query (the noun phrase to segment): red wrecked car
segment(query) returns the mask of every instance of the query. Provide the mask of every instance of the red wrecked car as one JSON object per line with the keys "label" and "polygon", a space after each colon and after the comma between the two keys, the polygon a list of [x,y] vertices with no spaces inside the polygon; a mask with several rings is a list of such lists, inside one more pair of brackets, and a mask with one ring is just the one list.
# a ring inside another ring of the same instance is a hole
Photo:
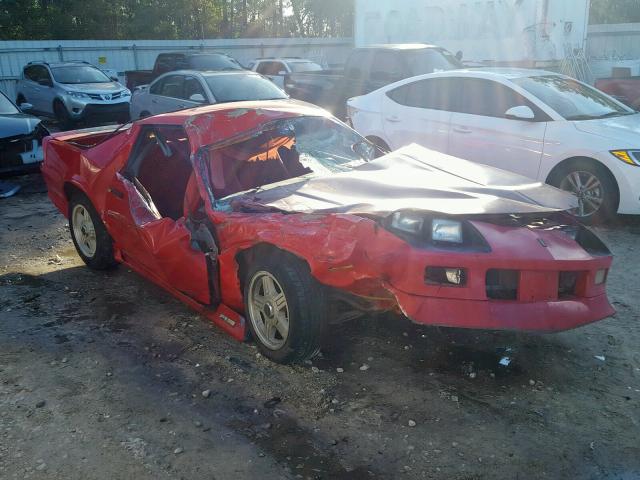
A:
{"label": "red wrecked car", "polygon": [[570,329],[614,314],[604,289],[612,257],[605,244],[566,213],[577,204],[570,194],[523,177],[414,146],[380,156],[375,146],[318,107],[290,100],[215,105],[147,118],[125,126],[53,134],[45,140],[45,159],[42,169],[52,202],[69,218],[70,231],[79,255],[90,268],[105,269],[122,262],[202,313],[235,338],[245,339],[249,328],[263,353],[278,363],[306,359],[317,353],[328,326],[369,312],[398,311],[420,324],[486,329],[505,329],[549,332]]}

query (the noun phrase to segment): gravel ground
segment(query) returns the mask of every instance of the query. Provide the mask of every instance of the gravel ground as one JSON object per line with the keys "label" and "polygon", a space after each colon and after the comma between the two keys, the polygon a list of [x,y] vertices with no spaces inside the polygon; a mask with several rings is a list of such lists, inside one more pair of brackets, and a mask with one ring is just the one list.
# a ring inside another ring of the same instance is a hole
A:
{"label": "gravel ground", "polygon": [[[618,312],[615,317],[577,330],[549,336],[420,327],[393,316],[365,318],[336,330],[329,345],[311,366],[280,366],[263,359],[251,343],[237,343],[179,302],[124,267],[100,274],[85,268],[73,249],[65,219],[50,205],[39,175],[19,178],[25,189],[0,205],[0,478],[93,479],[280,479],[424,479],[640,479],[640,303],[638,283],[640,220],[622,217],[617,225],[598,230],[617,256],[609,280],[609,294]],[[508,367],[498,364],[503,357],[511,359]]]}

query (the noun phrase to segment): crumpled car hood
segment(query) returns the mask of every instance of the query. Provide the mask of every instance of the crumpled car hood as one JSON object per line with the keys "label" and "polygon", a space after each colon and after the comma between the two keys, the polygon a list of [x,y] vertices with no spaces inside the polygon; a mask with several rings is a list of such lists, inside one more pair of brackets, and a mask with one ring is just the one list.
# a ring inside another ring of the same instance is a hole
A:
{"label": "crumpled car hood", "polygon": [[413,144],[357,167],[350,171],[331,175],[295,179],[270,186],[262,190],[247,192],[228,198],[234,207],[263,207],[288,212],[313,213],[345,213],[370,214],[383,216],[395,211],[405,209],[431,211],[449,215],[472,214],[521,214],[568,210],[577,206],[577,201],[573,195],[528,178],[513,173],[450,156]]}

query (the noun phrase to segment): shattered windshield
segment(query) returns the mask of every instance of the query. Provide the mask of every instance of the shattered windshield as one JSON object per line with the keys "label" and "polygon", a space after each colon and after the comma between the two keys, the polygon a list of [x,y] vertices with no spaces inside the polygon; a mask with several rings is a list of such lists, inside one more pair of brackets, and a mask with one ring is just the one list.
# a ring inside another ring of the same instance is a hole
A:
{"label": "shattered windshield", "polygon": [[220,199],[235,193],[263,187],[267,185],[307,175],[324,175],[346,171],[373,159],[377,153],[375,147],[354,131],[332,119],[323,117],[298,117],[270,122],[261,130],[250,133],[235,142],[210,150],[208,159],[209,177],[215,199]]}

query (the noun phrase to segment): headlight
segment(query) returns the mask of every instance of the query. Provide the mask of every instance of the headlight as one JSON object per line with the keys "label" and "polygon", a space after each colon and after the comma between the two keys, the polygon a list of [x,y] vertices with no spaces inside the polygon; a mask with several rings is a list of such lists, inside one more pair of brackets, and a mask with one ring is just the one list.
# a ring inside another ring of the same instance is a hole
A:
{"label": "headlight", "polygon": [[126,97],[131,96],[131,91],[129,89],[127,89],[123,91],[122,90],[121,97]]}
{"label": "headlight", "polygon": [[458,221],[443,219],[432,219],[432,241],[442,242],[463,243],[462,228],[462,223]]}
{"label": "headlight", "polygon": [[72,97],[77,98],[89,98],[88,95],[82,92],[74,91],[67,91],[67,94]]}
{"label": "headlight", "polygon": [[424,220],[424,214],[422,214],[411,212],[396,212],[392,214],[391,224],[391,228],[395,229],[402,232],[413,234],[419,234],[423,228]]}
{"label": "headlight", "polygon": [[615,150],[610,152],[613,155],[620,160],[630,165],[636,166],[640,166],[640,150]]}

